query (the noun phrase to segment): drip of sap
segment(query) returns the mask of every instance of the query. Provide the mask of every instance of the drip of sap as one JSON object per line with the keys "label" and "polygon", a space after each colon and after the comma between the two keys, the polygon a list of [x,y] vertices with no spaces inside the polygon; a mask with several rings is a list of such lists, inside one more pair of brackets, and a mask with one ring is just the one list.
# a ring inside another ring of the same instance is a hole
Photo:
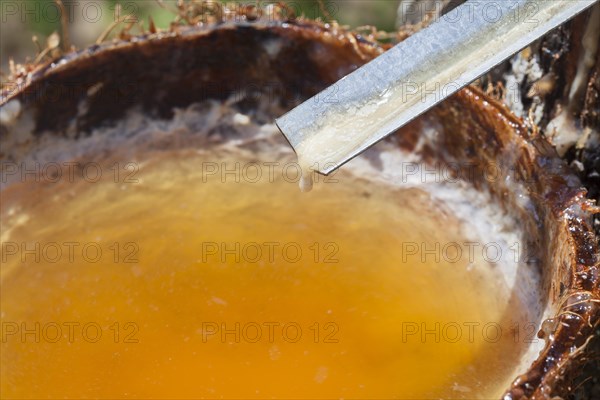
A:
{"label": "drip of sap", "polygon": [[449,243],[464,243],[459,225],[419,190],[394,190],[358,179],[341,170],[335,183],[321,184],[310,198],[299,194],[296,186],[280,178],[270,181],[267,173],[258,181],[201,175],[202,162],[224,162],[224,156],[213,152],[214,160],[180,152],[145,164],[135,177],[138,183],[115,183],[112,176],[93,184],[86,182],[44,188],[21,188],[19,199],[7,189],[2,204],[3,251],[1,305],[2,332],[0,389],[3,398],[57,398],[61,397],[140,398],[497,398],[512,376],[512,366],[523,342],[509,335],[504,315],[507,301],[488,265],[479,258],[474,267],[466,255],[458,260],[432,250]]}
{"label": "drip of sap", "polygon": [[299,163],[301,167],[301,175],[299,185],[301,192],[306,193],[311,192],[314,186],[313,177],[314,171],[305,165],[301,163]]}

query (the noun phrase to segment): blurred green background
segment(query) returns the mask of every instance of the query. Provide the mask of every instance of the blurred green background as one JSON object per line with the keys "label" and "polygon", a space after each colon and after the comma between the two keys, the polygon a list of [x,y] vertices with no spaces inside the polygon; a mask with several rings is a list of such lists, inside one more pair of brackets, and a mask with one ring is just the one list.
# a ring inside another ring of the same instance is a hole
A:
{"label": "blurred green background", "polygon": [[[42,48],[46,46],[46,39],[52,32],[61,32],[61,12],[54,0],[0,0],[1,21],[0,26],[0,67],[4,74],[8,74],[8,62],[11,57],[17,62],[24,62],[26,57],[34,58],[38,51],[38,46],[32,41],[32,37],[36,36]],[[79,48],[92,44],[119,15],[115,15],[116,4],[120,4],[121,16],[132,15],[136,21],[141,22],[148,28],[148,16],[152,16],[157,27],[165,29],[174,18],[177,0],[161,0],[162,5],[156,0],[63,0],[69,24],[70,42]],[[391,31],[395,29],[396,13],[400,0],[323,0],[322,3],[332,17],[340,23],[354,27],[365,25],[372,25],[382,30]],[[318,0],[287,0],[283,1],[289,8],[310,18],[325,18]],[[218,1],[231,4],[235,7],[260,4],[265,5],[277,3],[277,0],[238,0],[234,1],[216,0],[209,0],[208,3]],[[112,35],[118,34],[123,24],[113,30]],[[138,30],[134,27],[130,33],[137,34]],[[200,4],[202,0],[194,0]]]}

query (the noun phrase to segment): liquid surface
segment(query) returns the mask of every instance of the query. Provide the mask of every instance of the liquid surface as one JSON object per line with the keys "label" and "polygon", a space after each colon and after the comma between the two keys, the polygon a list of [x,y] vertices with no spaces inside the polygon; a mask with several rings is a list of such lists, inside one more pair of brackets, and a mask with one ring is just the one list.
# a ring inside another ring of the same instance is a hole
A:
{"label": "liquid surface", "polygon": [[[71,183],[44,192],[41,200],[20,208],[7,192],[2,207],[1,396],[5,398],[99,397],[104,398],[495,398],[511,378],[516,341],[506,333],[499,339],[490,340],[494,330],[482,331],[486,323],[503,324],[504,300],[482,260],[451,262],[434,254],[423,258],[422,247],[463,241],[458,224],[432,204],[426,194],[417,190],[390,191],[340,174],[328,182],[319,182],[311,194],[300,194],[297,182],[289,182],[277,173],[252,183],[247,176],[204,174],[203,163],[215,161],[224,169],[222,157],[177,154],[141,167],[134,177],[138,183],[115,182],[112,175],[96,183]],[[23,252],[22,243],[35,253]]]}

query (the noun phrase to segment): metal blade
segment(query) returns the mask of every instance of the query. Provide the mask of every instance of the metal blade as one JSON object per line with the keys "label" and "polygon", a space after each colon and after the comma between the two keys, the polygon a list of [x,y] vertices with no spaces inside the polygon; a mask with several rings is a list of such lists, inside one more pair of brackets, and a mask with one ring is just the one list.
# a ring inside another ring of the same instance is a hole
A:
{"label": "metal blade", "polygon": [[450,12],[429,27],[417,33],[276,120],[277,125],[295,150],[303,167],[327,174],[479,77],[551,30],[597,2],[597,0],[470,0]]}

